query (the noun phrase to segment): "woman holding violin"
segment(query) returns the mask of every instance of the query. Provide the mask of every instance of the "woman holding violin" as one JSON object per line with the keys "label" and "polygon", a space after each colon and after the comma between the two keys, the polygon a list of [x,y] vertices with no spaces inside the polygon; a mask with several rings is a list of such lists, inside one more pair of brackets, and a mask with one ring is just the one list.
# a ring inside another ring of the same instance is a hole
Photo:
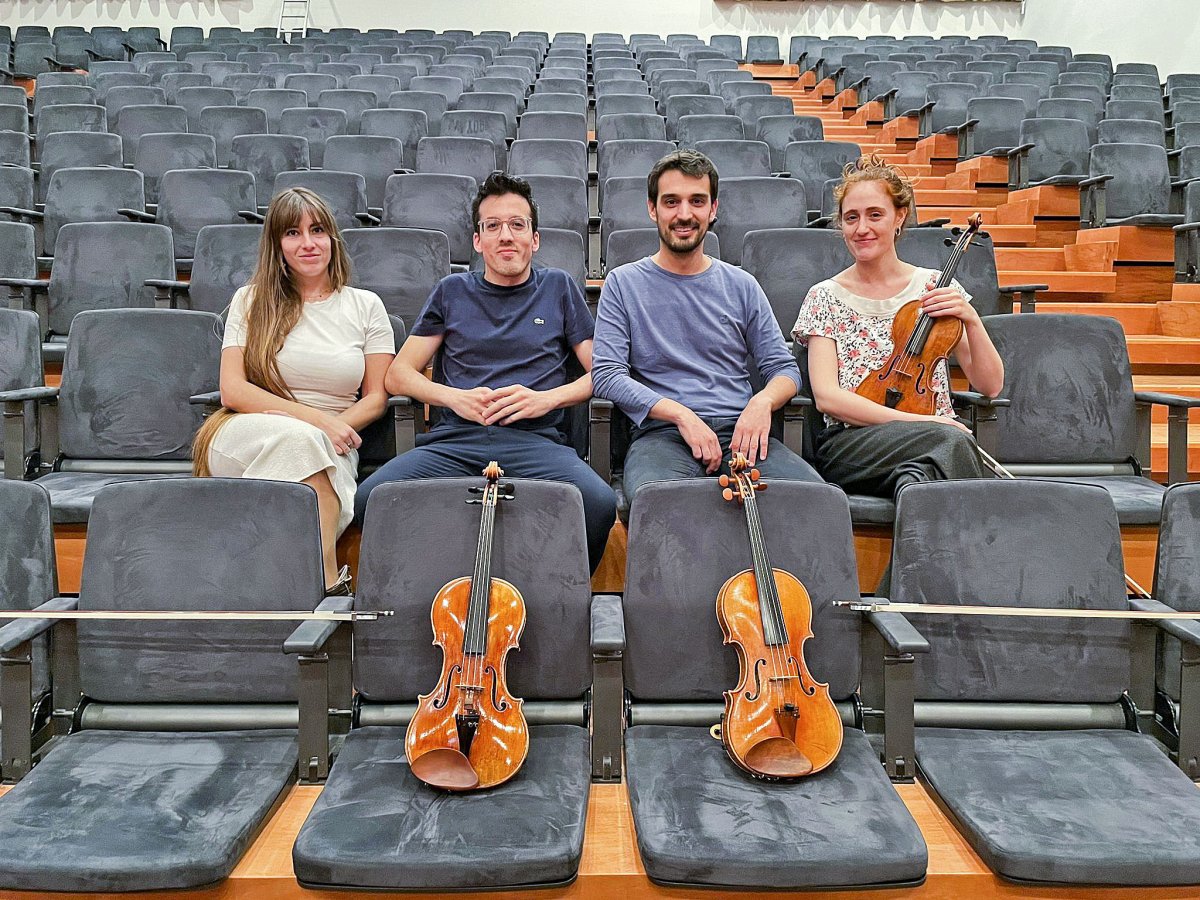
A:
{"label": "woman holding violin", "polygon": [[[937,356],[923,361],[906,353],[909,344],[900,323],[918,318],[925,326],[950,332],[942,356],[951,349],[974,389],[992,398],[1003,390],[1004,366],[961,284],[950,278],[946,287],[936,287],[942,273],[903,262],[897,254],[897,244],[915,208],[913,186],[898,170],[871,155],[848,165],[837,191],[841,233],[855,262],[848,269],[814,286],[808,294],[792,333],[808,350],[810,383],[816,406],[824,414],[826,426],[816,441],[817,466],[824,478],[851,492],[892,498],[905,483],[988,476],[968,428],[958,421],[951,405],[946,360]],[[915,372],[920,376],[912,394],[923,394],[925,412],[906,411],[899,389],[870,391],[871,382],[898,371],[903,375]]]}

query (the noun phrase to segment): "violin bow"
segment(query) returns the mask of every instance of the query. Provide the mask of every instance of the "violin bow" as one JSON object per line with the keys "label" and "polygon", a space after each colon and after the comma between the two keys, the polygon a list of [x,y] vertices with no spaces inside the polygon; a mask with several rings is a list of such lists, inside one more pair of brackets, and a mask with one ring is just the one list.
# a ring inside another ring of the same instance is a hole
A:
{"label": "violin bow", "polygon": [[344,622],[373,621],[394,615],[394,610],[358,611],[301,611],[205,610],[184,611],[152,610],[0,610],[0,619],[132,620],[171,621],[321,621]]}
{"label": "violin bow", "polygon": [[1076,618],[1161,621],[1166,620],[1200,620],[1200,612],[1189,612],[1179,611],[1159,612],[1147,610],[1085,609],[1029,607],[908,603],[892,603],[885,600],[865,598],[858,600],[833,601],[832,605],[862,612],[893,612],[909,614],[982,616],[1068,618]]}

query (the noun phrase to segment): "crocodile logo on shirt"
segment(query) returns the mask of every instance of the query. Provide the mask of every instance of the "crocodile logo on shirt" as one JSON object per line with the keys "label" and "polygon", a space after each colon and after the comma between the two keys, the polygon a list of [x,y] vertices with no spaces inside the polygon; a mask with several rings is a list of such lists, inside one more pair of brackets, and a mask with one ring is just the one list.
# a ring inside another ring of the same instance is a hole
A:
{"label": "crocodile logo on shirt", "polygon": [[545,324],[545,320],[539,316],[534,319],[534,324],[539,326]]}

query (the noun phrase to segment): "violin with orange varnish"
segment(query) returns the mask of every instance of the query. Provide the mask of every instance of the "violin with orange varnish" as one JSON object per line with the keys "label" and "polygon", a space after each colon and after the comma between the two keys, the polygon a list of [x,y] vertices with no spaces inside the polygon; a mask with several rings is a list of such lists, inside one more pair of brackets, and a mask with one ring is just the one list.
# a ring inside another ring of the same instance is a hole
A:
{"label": "violin with orange varnish", "polygon": [[501,499],[513,499],[513,485],[498,482],[504,473],[494,460],[484,470],[486,485],[469,489],[482,497],[466,501],[483,506],[474,574],[449,581],[435,596],[431,615],[435,645],[443,650],[442,671],[433,692],[419,697],[417,709],[406,731],[405,749],[412,774],[429,785],[449,791],[464,791],[494,787],[514,777],[528,754],[529,736],[521,700],[511,696],[506,683],[505,666],[508,651],[519,649],[518,642],[526,621],[525,601],[516,587],[502,579],[490,577],[496,509]]}
{"label": "violin with orange varnish", "polygon": [[753,776],[766,780],[794,779],[821,771],[833,762],[842,746],[843,730],[840,716],[830,697],[827,684],[816,682],[805,665],[802,645],[811,635],[811,602],[807,590],[793,574],[774,568],[769,560],[755,495],[766,488],[757,469],[751,469],[744,455],[738,452],[729,464],[731,474],[719,477],[725,500],[737,500],[744,509],[754,566],[729,578],[718,593],[716,609],[725,644],[735,646],[741,671],[736,689],[724,692],[725,708],[719,734],[732,761]]}
{"label": "violin with orange varnish", "polygon": [[[931,317],[921,310],[921,300],[917,299],[903,305],[896,312],[892,325],[893,351],[879,369],[867,375],[854,392],[858,395],[889,408],[920,415],[933,415],[936,411],[936,395],[931,382],[936,366],[950,354],[961,339],[964,329],[962,321],[954,316]],[[929,290],[944,288],[950,285],[961,259],[981,227],[982,217],[978,212],[970,217],[968,226],[961,232],[939,277]]]}

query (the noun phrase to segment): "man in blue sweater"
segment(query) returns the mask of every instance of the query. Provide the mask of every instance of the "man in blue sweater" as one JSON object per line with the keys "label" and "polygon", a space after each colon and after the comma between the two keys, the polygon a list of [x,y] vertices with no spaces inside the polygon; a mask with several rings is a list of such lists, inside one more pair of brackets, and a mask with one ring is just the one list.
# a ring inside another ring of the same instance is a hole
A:
{"label": "man in blue sweater", "polygon": [[[806,462],[769,434],[772,415],[800,389],[800,375],[764,294],[752,275],[703,253],[703,239],[717,215],[718,174],[711,161],[697,151],[680,150],[656,162],[648,178],[648,209],[660,235],[658,253],[608,272],[599,302],[591,378],[596,396],[610,400],[630,417],[635,427],[625,463],[624,484],[629,502],[646,482],[714,475],[732,453],[743,452],[767,477],[821,482],[820,478]],[[753,365],[764,388],[752,391]]]}
{"label": "man in blue sweater", "polygon": [[[484,260],[484,272],[451,274],[436,285],[385,377],[387,390],[441,408],[437,426],[417,439],[418,446],[385,464],[358,487],[355,513],[361,522],[370,492],[381,483],[404,479],[479,475],[489,460],[497,460],[508,476],[569,482],[581,490],[591,571],[599,565],[615,515],[616,499],[610,487],[564,442],[559,430],[565,409],[590,398],[593,321],[579,287],[564,270],[532,267],[532,258],[539,245],[537,208],[528,182],[497,172],[485,179],[473,203],[474,246]],[[584,369],[584,375],[568,381],[567,363],[572,355]],[[431,362],[435,373],[432,381],[423,374]]]}

